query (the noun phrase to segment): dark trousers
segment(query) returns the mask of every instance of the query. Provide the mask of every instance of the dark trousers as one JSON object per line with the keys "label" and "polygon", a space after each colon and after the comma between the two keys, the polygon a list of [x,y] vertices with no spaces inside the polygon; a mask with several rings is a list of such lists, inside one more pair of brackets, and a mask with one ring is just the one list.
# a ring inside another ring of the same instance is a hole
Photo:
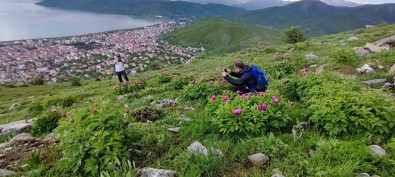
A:
{"label": "dark trousers", "polygon": [[118,72],[116,72],[120,83],[122,83],[123,82],[122,77],[123,75],[125,79],[128,83],[129,80],[125,70],[124,71]]}
{"label": "dark trousers", "polygon": [[[251,90],[244,86],[240,85],[234,85],[234,90],[236,91],[240,91],[242,93],[247,93],[251,92]],[[256,92],[265,92],[267,89],[267,87],[266,87],[262,89],[257,89]]]}

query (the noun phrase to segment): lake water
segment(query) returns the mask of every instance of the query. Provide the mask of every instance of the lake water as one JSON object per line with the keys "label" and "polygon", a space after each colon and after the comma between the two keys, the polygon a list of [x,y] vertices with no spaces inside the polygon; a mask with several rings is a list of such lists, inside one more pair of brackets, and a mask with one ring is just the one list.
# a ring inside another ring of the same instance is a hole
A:
{"label": "lake water", "polygon": [[84,34],[107,31],[112,30],[134,28],[156,24],[161,22],[158,20],[151,20],[134,18],[127,16],[117,15],[99,14],[87,12],[63,10],[60,9],[43,7],[35,4],[39,0],[0,0],[0,41],[4,41],[39,38],[58,37]]}

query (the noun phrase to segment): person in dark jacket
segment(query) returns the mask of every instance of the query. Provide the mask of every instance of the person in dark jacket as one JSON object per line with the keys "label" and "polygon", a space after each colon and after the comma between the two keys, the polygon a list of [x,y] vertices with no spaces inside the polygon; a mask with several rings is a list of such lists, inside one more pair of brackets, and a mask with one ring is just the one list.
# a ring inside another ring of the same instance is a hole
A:
{"label": "person in dark jacket", "polygon": [[[239,91],[243,93],[248,93],[252,91],[250,90],[255,90],[259,92],[262,91],[266,91],[266,87],[262,90],[256,90],[257,83],[255,78],[251,72],[251,66],[247,65],[244,64],[242,60],[236,60],[234,63],[234,67],[235,71],[230,71],[230,69],[226,69],[221,73],[224,77],[224,79],[234,86],[236,91]],[[238,78],[234,80],[231,76]]]}

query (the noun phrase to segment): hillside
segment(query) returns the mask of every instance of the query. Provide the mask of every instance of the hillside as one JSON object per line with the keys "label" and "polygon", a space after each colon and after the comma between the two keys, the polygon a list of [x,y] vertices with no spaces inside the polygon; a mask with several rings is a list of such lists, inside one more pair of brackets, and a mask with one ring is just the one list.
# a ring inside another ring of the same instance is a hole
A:
{"label": "hillside", "polygon": [[[145,167],[170,170],[158,172],[187,177],[203,176],[212,177],[223,176],[230,177],[290,176],[294,177],[317,176],[380,176],[385,177],[395,176],[395,103],[391,91],[382,91],[383,82],[394,83],[395,72],[390,71],[395,63],[395,51],[393,45],[391,50],[359,56],[352,49],[395,35],[395,25],[381,25],[374,28],[363,29],[312,39],[293,45],[278,44],[271,50],[258,49],[242,51],[225,55],[203,56],[185,65],[172,66],[158,71],[147,71],[130,77],[132,82],[123,86],[117,84],[116,78],[110,78],[99,81],[83,81],[81,87],[71,87],[69,83],[11,88],[0,87],[0,120],[4,123],[36,117],[33,127],[22,132],[33,134],[36,138],[23,134],[15,138],[16,132],[4,133],[5,129],[1,129],[0,141],[5,143],[1,147],[0,167],[15,171],[15,176],[51,177],[90,176],[121,177],[142,176],[153,169],[139,170]],[[246,63],[259,66],[267,73],[270,85],[267,92],[253,95],[240,95],[230,91],[230,85],[217,78],[220,70],[231,67],[233,60],[242,58]],[[368,74],[360,73],[355,70],[366,64],[372,67]],[[276,58],[276,52],[289,54],[289,58]],[[363,84],[372,79],[383,79],[372,85]],[[8,109],[16,102],[20,107]]]}
{"label": "hillside", "polygon": [[104,0],[45,0],[36,4],[48,7],[53,7],[65,9],[89,11],[101,13],[108,13],[115,14],[128,15],[140,17],[150,17],[161,16],[169,18],[189,17],[212,16],[221,16],[243,12],[245,11],[244,9],[235,7],[228,6],[220,4],[202,4],[179,1],[146,0],[110,0],[112,1]]}
{"label": "hillside", "polygon": [[240,24],[228,20],[217,18],[209,18],[195,22],[186,28],[183,28],[167,34],[162,39],[176,45],[196,47],[203,47],[211,53],[226,53],[238,51],[245,48],[261,48],[272,45],[281,44],[281,40],[280,33],[276,31],[265,28],[254,27]]}
{"label": "hillside", "polygon": [[[252,0],[247,2],[235,5],[238,7],[241,7],[248,10],[256,10],[263,9],[276,6],[281,6],[292,3],[294,1],[276,0],[264,0],[266,1],[258,0]],[[359,5],[359,4],[344,0],[319,0],[327,4],[332,6],[347,7],[355,7]]]}
{"label": "hillside", "polygon": [[248,24],[268,26],[281,29],[291,26],[302,26],[307,34],[316,36],[319,35],[332,34],[365,27],[365,25],[375,25],[383,23],[395,23],[395,4],[370,5],[366,5],[355,7],[340,7],[330,6],[322,2],[314,0],[306,0],[279,7],[274,7],[261,10],[251,11],[247,12],[240,16],[236,16],[237,21]]}

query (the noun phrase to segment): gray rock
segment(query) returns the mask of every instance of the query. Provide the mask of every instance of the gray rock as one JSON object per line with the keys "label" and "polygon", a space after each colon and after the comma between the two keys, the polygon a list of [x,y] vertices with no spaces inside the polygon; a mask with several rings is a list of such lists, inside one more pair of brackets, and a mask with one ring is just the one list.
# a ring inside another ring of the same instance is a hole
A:
{"label": "gray rock", "polygon": [[395,90],[395,84],[387,83],[385,83],[382,87],[383,90],[386,91],[391,90]]}
{"label": "gray rock", "polygon": [[186,111],[194,111],[196,109],[194,107],[190,106],[186,107],[183,109]]}
{"label": "gray rock", "polygon": [[27,142],[32,142],[36,140],[32,135],[26,133],[22,133],[17,135],[8,142],[12,145],[14,145]]}
{"label": "gray rock", "polygon": [[118,95],[117,99],[118,97],[118,101],[119,99],[120,101],[124,99],[124,95]]}
{"label": "gray rock", "polygon": [[385,83],[386,81],[386,79],[374,79],[372,80],[364,81],[364,83],[368,85],[372,85],[381,83]]}
{"label": "gray rock", "polygon": [[175,171],[171,170],[157,169],[145,167],[145,168],[140,169],[137,174],[136,177],[178,177],[178,173]]}
{"label": "gray rock", "polygon": [[33,123],[34,119],[29,119],[31,120],[24,120],[8,123],[9,124],[0,125],[0,134],[9,133],[7,132],[16,131],[20,131],[25,130],[31,127]]}
{"label": "gray rock", "polygon": [[200,142],[196,141],[194,142],[190,145],[187,148],[188,151],[192,153],[198,154],[202,154],[206,156],[208,155],[208,151],[206,147],[201,144]]}
{"label": "gray rock", "polygon": [[356,37],[355,37],[351,37],[347,40],[350,41],[356,41],[360,39]]}
{"label": "gray rock", "polygon": [[310,156],[313,156],[315,153],[315,151],[311,149],[308,150]]}
{"label": "gray rock", "polygon": [[318,66],[317,64],[312,64],[314,65],[309,66],[309,68],[314,68]]}
{"label": "gray rock", "polygon": [[154,100],[152,103],[151,101],[151,106],[156,106],[157,104],[156,100],[155,102]]}
{"label": "gray rock", "polygon": [[317,59],[320,58],[316,55],[312,54],[307,54],[306,56],[305,54],[305,59]]}
{"label": "gray rock", "polygon": [[178,133],[179,133],[180,129],[180,127],[175,127],[177,128],[168,128],[167,130],[171,132]]}
{"label": "gray rock", "polygon": [[370,51],[361,47],[354,47],[353,49],[356,54],[361,57],[363,57],[367,56],[371,54]]}
{"label": "gray rock", "polygon": [[356,173],[357,177],[370,177],[370,175],[366,173]]}
{"label": "gray rock", "polygon": [[269,157],[264,154],[260,153],[257,153],[257,154],[252,155],[248,157],[251,162],[255,165],[260,165],[265,164],[270,161]]}
{"label": "gray rock", "polygon": [[165,99],[157,106],[160,108],[172,107],[177,105],[178,101],[178,100]]}
{"label": "gray rock", "polygon": [[9,152],[13,150],[13,147],[8,147],[4,149],[4,152],[8,153]]}
{"label": "gray rock", "polygon": [[20,106],[20,104],[16,103],[14,103],[9,109],[9,110],[13,110],[19,108]]}
{"label": "gray rock", "polygon": [[190,118],[177,118],[177,120],[188,122],[192,121],[192,119]]}
{"label": "gray rock", "polygon": [[395,64],[390,68],[389,72],[391,73],[395,73]]}
{"label": "gray rock", "polygon": [[5,142],[0,144],[0,149],[4,149],[11,146],[12,145],[8,142]]}
{"label": "gray rock", "polygon": [[386,155],[386,151],[381,147],[377,145],[371,145],[370,147],[369,145],[371,152],[371,154],[374,156],[384,156]]}
{"label": "gray rock", "polygon": [[0,169],[0,176],[7,176],[14,175],[17,174],[13,171],[12,171],[5,169]]}
{"label": "gray rock", "polygon": [[[153,96],[151,95],[147,95],[149,96],[145,97],[145,100],[148,101],[153,99]],[[155,103],[156,105],[156,102]]]}
{"label": "gray rock", "polygon": [[211,147],[210,150],[213,155],[218,156],[222,156],[223,154],[224,153],[220,150],[213,147]]}
{"label": "gray rock", "polygon": [[395,47],[395,35],[392,36],[387,38],[385,38],[380,40],[373,43],[367,43],[364,48],[367,49],[372,52],[378,52],[390,50],[390,49]]}
{"label": "gray rock", "polygon": [[356,69],[356,71],[360,73],[361,74],[373,73],[375,71],[371,65],[367,64],[366,64],[361,67]]}
{"label": "gray rock", "polygon": [[318,74],[322,73],[324,69],[324,65],[319,66],[316,70],[316,74]]}
{"label": "gray rock", "polygon": [[275,174],[270,177],[285,177],[281,174]]}

